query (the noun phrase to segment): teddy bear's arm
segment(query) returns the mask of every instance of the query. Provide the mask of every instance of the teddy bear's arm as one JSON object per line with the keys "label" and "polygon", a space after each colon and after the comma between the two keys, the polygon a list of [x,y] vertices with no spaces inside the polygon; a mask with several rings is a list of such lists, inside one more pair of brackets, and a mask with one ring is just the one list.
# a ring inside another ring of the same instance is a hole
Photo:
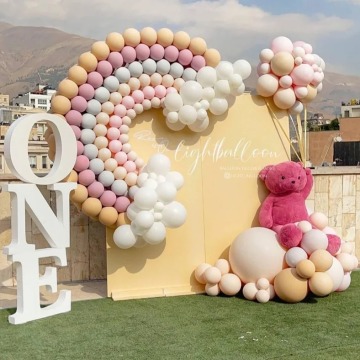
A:
{"label": "teddy bear's arm", "polygon": [[272,211],[273,207],[273,199],[271,195],[269,195],[263,202],[260,209],[259,216],[259,221],[261,226],[264,227],[271,229],[273,225]]}
{"label": "teddy bear's arm", "polygon": [[304,199],[306,199],[310,193],[312,189],[313,185],[313,177],[311,173],[311,169],[307,168],[305,170],[307,178],[307,182],[302,192]]}

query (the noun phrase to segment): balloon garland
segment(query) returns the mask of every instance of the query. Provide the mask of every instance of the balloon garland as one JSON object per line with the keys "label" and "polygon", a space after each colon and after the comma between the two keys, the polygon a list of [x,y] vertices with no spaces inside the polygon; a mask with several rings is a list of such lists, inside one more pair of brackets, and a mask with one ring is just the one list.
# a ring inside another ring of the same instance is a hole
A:
{"label": "balloon garland", "polygon": [[[115,32],[108,34],[105,41],[97,41],[91,46],[91,50],[80,55],[77,64],[69,69],[67,78],[61,81],[51,103],[51,111],[64,117],[73,130],[77,139],[77,160],[68,180],[77,182],[78,186],[71,196],[72,201],[87,215],[98,220],[106,226],[115,227],[114,242],[123,249],[146,244],[157,244],[165,239],[167,227],[178,227],[185,221],[186,211],[182,204],[175,201],[176,194],[183,184],[183,179],[180,173],[170,171],[170,161],[163,155],[155,154],[146,166],[131,147],[128,128],[139,113],[152,108],[162,108],[166,124],[171,131],[179,131],[186,127],[195,132],[203,132],[210,124],[209,114],[223,115],[236,96],[241,95],[245,89],[243,81],[251,74],[251,66],[246,60],[239,60],[234,63],[221,61],[219,52],[214,49],[208,49],[205,41],[200,37],[191,38],[187,33],[180,31],[174,34],[171,30],[164,28],[157,31],[148,27],[139,31],[132,28],[126,29],[122,34]],[[50,159],[54,158],[55,146],[52,133],[47,132]]]}

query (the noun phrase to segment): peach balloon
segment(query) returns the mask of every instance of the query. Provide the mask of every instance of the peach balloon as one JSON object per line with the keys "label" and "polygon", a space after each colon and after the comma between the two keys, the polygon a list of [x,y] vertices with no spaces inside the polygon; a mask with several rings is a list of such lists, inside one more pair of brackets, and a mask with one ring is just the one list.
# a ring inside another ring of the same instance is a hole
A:
{"label": "peach balloon", "polygon": [[279,52],[274,55],[274,56],[271,61],[271,68],[273,73],[279,76],[283,76],[288,74],[291,73],[291,72],[294,67],[294,59],[292,55],[290,53],[286,52]]}
{"label": "peach balloon", "polygon": [[314,86],[310,85],[307,86],[308,91],[308,95],[301,99],[303,103],[307,103],[312,101],[316,96],[317,94],[317,90]]}
{"label": "peach balloon", "polygon": [[199,37],[194,37],[196,38],[192,38],[189,45],[189,49],[193,54],[194,55],[203,55],[207,49],[207,45],[204,39],[203,39]]}
{"label": "peach balloon", "polygon": [[313,263],[317,272],[324,272],[328,270],[329,270],[333,263],[333,257],[327,250],[321,249],[317,249],[319,250],[316,250],[311,254],[309,258]]}
{"label": "peach balloon", "polygon": [[76,171],[75,170],[71,170],[71,171],[67,177],[62,180],[65,182],[77,182],[78,178],[78,175]]}
{"label": "peach balloon", "polygon": [[323,230],[327,225],[328,227],[328,217],[324,214],[320,212],[315,212],[310,215],[310,220],[311,224],[315,226],[318,229]]}
{"label": "peach balloon", "polygon": [[68,78],[73,81],[78,85],[82,85],[82,84],[86,83],[87,79],[87,71],[82,67],[78,65],[73,65],[68,71]]}
{"label": "peach balloon", "polygon": [[105,60],[107,59],[110,53],[110,49],[106,42],[104,41],[97,41],[93,43],[91,47],[91,53],[96,57],[98,61]]}
{"label": "peach balloon", "polygon": [[123,35],[125,43],[125,45],[135,47],[139,44],[141,39],[140,34],[140,33],[137,29],[131,28],[129,28],[124,31]]}
{"label": "peach balloon", "polygon": [[207,66],[214,67],[215,67],[219,64],[221,60],[221,56],[218,50],[211,48],[205,51],[204,55],[203,55]]}
{"label": "peach balloon", "polygon": [[304,259],[297,263],[296,268],[297,274],[302,277],[302,278],[307,279],[314,275],[315,271],[315,266],[312,261],[308,260],[309,259]]}
{"label": "peach balloon", "polygon": [[122,226],[120,225],[131,224],[131,220],[128,217],[125,212],[118,214],[118,218],[116,224],[117,227]]}
{"label": "peach balloon", "polygon": [[342,282],[344,277],[344,271],[342,266],[340,262],[334,256],[333,261],[333,263],[329,270],[326,271],[327,274],[331,277],[333,284],[332,291],[336,291],[338,289]]}
{"label": "peach balloon", "polygon": [[285,89],[279,88],[274,95],[273,99],[276,106],[281,109],[285,110],[290,108],[294,105],[296,101],[296,97],[292,88]]}
{"label": "peach balloon", "polygon": [[348,272],[344,274],[343,280],[339,287],[335,290],[338,291],[344,291],[350,286],[351,282],[351,277],[350,272]]}
{"label": "peach balloon", "polygon": [[286,302],[291,303],[296,303],[302,301],[307,296],[308,290],[307,280],[299,276],[294,268],[287,268],[278,273],[274,281],[274,286],[275,292],[280,299]]}
{"label": "peach balloon", "polygon": [[243,295],[247,300],[251,300],[251,301],[255,300],[258,290],[255,284],[256,283],[250,282],[246,284],[245,284],[243,288]]}
{"label": "peach balloon", "polygon": [[268,97],[273,96],[276,92],[279,86],[278,79],[275,75],[269,74],[265,74],[261,76],[260,76],[257,81],[256,88],[257,94],[264,97]]}
{"label": "peach balloon", "polygon": [[220,259],[218,260],[217,260],[214,266],[220,270],[222,275],[226,274],[230,272],[230,265],[228,261],[229,260],[224,259]]}
{"label": "peach balloon", "polygon": [[174,39],[174,35],[172,31],[170,29],[166,28],[162,28],[157,31],[157,43],[163,46],[164,48],[172,44]]}
{"label": "peach balloon", "polygon": [[71,109],[71,104],[70,100],[66,97],[62,95],[57,95],[53,97],[51,101],[51,109],[53,113],[58,113],[64,115]]}
{"label": "peach balloon", "polygon": [[219,287],[222,293],[229,296],[233,296],[237,294],[240,291],[241,287],[241,281],[237,275],[231,273],[227,273],[222,276],[220,281],[219,283]]}
{"label": "peach balloon", "polygon": [[256,283],[256,286],[259,290],[264,289],[264,290],[268,289],[270,284],[268,280],[269,279],[264,278],[260,278]]}
{"label": "peach balloon", "polygon": [[102,224],[106,226],[110,226],[114,225],[117,221],[118,217],[118,213],[116,209],[113,207],[103,207],[100,212],[99,215],[99,220]]}
{"label": "peach balloon", "polygon": [[325,296],[329,295],[332,291],[333,286],[333,282],[330,276],[325,272],[317,272],[310,278],[309,283],[309,285],[310,291],[314,294],[318,296]]}
{"label": "peach balloon", "polygon": [[303,220],[304,221],[300,221],[297,226],[298,226],[299,229],[304,233],[305,233],[311,230],[312,229],[312,225],[311,224],[309,221]]}
{"label": "peach balloon", "polygon": [[84,185],[78,184],[77,183],[77,188],[71,191],[70,196],[70,200],[76,203],[82,204],[88,197],[88,193],[87,189]]}
{"label": "peach balloon", "polygon": [[173,45],[177,47],[179,49],[177,50],[182,50],[188,48],[189,45],[191,40],[189,34],[183,31],[180,31],[174,34],[174,36]]}
{"label": "peach balloon", "polygon": [[150,27],[144,27],[140,32],[141,42],[144,44],[148,46],[151,46],[155,44],[157,40],[157,34],[156,30]]}
{"label": "peach balloon", "polygon": [[256,294],[256,300],[260,303],[267,303],[270,299],[270,294],[267,290],[261,289]]}
{"label": "peach balloon", "polygon": [[73,81],[69,79],[64,79],[59,83],[57,91],[59,95],[62,95],[68,98],[68,99],[72,99],[74,97],[78,94],[78,85]]}
{"label": "peach balloon", "polygon": [[205,271],[209,268],[211,267],[211,265],[207,263],[201,263],[203,264],[198,265],[196,269],[195,270],[194,275],[196,280],[201,284],[206,284],[206,280],[204,276]]}
{"label": "peach balloon", "polygon": [[219,282],[221,279],[221,271],[217,268],[213,266],[212,266],[205,270],[204,275],[204,279],[205,279],[207,283],[215,284]]}
{"label": "peach balloon", "polygon": [[88,73],[96,70],[98,63],[96,56],[90,52],[85,52],[79,56],[78,63],[79,65],[85,69]]}
{"label": "peach balloon", "polygon": [[348,272],[354,270],[354,265],[353,256],[347,253],[341,253],[337,255],[336,254],[336,259],[339,261],[342,266],[344,270],[344,272]]}
{"label": "peach balloon", "polygon": [[206,284],[205,289],[206,294],[210,296],[215,296],[219,295],[220,291],[219,285],[217,284],[212,284],[208,283],[210,284]]}
{"label": "peach balloon", "polygon": [[81,208],[83,213],[93,218],[97,217],[99,214],[102,208],[102,205],[99,199],[95,198],[87,198],[83,203]]}
{"label": "peach balloon", "polygon": [[117,32],[112,32],[108,34],[106,38],[106,42],[108,46],[111,51],[121,51],[124,46],[125,43],[122,34],[121,34]]}

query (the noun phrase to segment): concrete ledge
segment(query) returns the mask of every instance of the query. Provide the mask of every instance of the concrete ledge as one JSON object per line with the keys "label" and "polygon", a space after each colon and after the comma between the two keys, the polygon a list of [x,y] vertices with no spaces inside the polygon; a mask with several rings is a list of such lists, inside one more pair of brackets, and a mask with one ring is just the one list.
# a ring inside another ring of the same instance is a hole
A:
{"label": "concrete ledge", "polygon": [[331,175],[352,174],[360,174],[360,167],[354,166],[332,166],[328,167],[316,167],[312,170],[312,174],[315,175]]}

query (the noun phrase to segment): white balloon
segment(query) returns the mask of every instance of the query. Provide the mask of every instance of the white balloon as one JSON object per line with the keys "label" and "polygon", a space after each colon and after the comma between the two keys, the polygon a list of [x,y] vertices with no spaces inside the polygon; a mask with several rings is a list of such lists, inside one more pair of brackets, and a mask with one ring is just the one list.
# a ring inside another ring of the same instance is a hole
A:
{"label": "white balloon", "polygon": [[137,236],[132,232],[131,227],[130,225],[126,224],[119,227],[114,231],[113,238],[114,242],[119,248],[123,249],[127,249],[135,245],[135,244],[137,240]]}
{"label": "white balloon", "polygon": [[194,81],[196,78],[197,73],[196,72],[193,68],[189,67],[185,69],[182,75],[182,78],[186,81],[190,81],[190,80]]}
{"label": "white balloon", "polygon": [[166,180],[172,183],[173,183],[177,190],[178,190],[183,186],[184,182],[184,178],[182,174],[178,172],[174,171],[170,171],[166,176]]}
{"label": "white balloon", "polygon": [[237,60],[233,65],[234,73],[241,75],[242,79],[244,80],[246,79],[250,76],[251,72],[251,66],[248,61],[241,59],[239,60]]}
{"label": "white balloon", "polygon": [[183,105],[179,111],[179,119],[182,123],[187,125],[192,124],[196,121],[197,117],[197,112],[195,108],[191,105]]}
{"label": "white balloon", "polygon": [[141,209],[137,207],[135,203],[133,201],[127,208],[126,213],[128,217],[131,221],[133,221],[138,213],[139,211],[140,213]]}
{"label": "white balloon", "polygon": [[225,96],[229,94],[230,94],[230,88],[229,81],[227,80],[219,80],[215,83],[214,88],[216,97],[217,96]]}
{"label": "white balloon", "polygon": [[158,175],[165,175],[169,172],[171,167],[171,163],[169,158],[163,154],[157,153],[159,154],[152,155],[149,160],[147,164],[147,172],[151,173],[152,172],[153,172]]}
{"label": "white balloon", "polygon": [[171,228],[175,228],[180,226],[185,222],[187,213],[185,207],[180,203],[176,201],[174,201],[167,205],[166,205],[162,213],[163,217],[162,221],[164,225]]}
{"label": "white balloon", "polygon": [[177,192],[177,190],[174,184],[168,181],[162,182],[164,183],[159,184],[156,190],[156,192],[158,196],[159,201],[161,201],[166,204],[174,200],[176,196]]}
{"label": "white balloon", "polygon": [[166,120],[166,124],[170,130],[176,131],[180,131],[185,128],[186,125],[179,121],[175,123],[171,123]]}
{"label": "white balloon", "polygon": [[172,123],[173,123],[173,124],[178,122],[179,120],[179,115],[177,111],[172,111],[168,113],[166,117],[167,122]]}
{"label": "white balloon", "polygon": [[209,66],[205,66],[198,71],[196,79],[204,88],[214,86],[217,80],[216,70],[213,68]]}
{"label": "white balloon", "polygon": [[165,108],[169,110],[170,111],[179,111],[180,109],[183,105],[183,101],[181,95],[177,93],[170,93],[168,94],[167,94],[164,100],[164,102]]}
{"label": "white balloon", "polygon": [[308,258],[308,256],[305,250],[299,247],[293,247],[286,252],[285,256],[285,260],[289,267],[295,268],[296,266],[300,261]]}
{"label": "white balloon", "polygon": [[144,210],[141,210],[136,216],[134,220],[135,224],[139,227],[141,228],[148,229],[153,225],[154,221],[154,216],[152,212]]}
{"label": "white balloon", "polygon": [[154,222],[150,229],[143,234],[143,239],[148,243],[152,245],[155,245],[160,243],[165,240],[166,234],[166,229],[163,223],[161,222]]}
{"label": "white balloon", "polygon": [[155,204],[158,199],[158,197],[154,189],[152,189],[148,187],[141,187],[143,188],[139,188],[134,197],[134,202],[136,206],[140,209],[147,210],[152,210]]}
{"label": "white balloon", "polygon": [[207,115],[206,118],[203,120],[197,120],[195,123],[191,124],[188,125],[189,129],[195,132],[201,132],[208,128],[209,124],[209,118]]}
{"label": "white balloon", "polygon": [[198,82],[191,80],[186,82],[185,82],[180,89],[180,94],[183,100],[184,105],[185,104],[193,104],[201,99],[202,91],[202,87]]}
{"label": "white balloon", "polygon": [[219,98],[215,98],[211,100],[210,105],[210,109],[209,107],[210,112],[214,114],[215,115],[221,115],[225,113],[228,109],[228,104],[226,100],[227,99]]}
{"label": "white balloon", "polygon": [[207,87],[202,90],[202,99],[204,99],[200,101],[203,101],[205,100],[209,102],[215,97],[215,90],[211,87]]}
{"label": "white balloon", "polygon": [[216,68],[217,79],[230,79],[234,72],[234,69],[233,64],[228,61],[220,61]]}

